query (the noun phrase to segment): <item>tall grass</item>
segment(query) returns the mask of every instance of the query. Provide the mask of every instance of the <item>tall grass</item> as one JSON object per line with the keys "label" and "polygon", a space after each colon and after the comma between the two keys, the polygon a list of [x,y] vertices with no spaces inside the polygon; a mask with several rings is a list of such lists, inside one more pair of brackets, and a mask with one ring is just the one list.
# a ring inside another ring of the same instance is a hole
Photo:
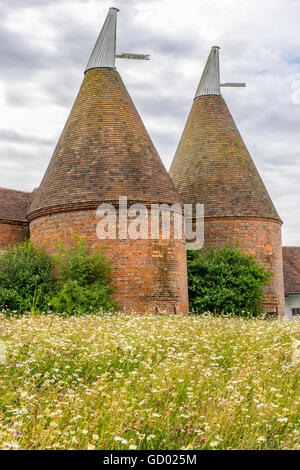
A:
{"label": "tall grass", "polygon": [[0,337],[2,341],[2,359],[0,363],[0,448],[39,449],[292,449],[299,447],[299,360],[292,346],[300,335],[300,322],[233,319],[210,317],[95,315],[62,319],[55,315],[27,316],[18,319],[0,317]]}

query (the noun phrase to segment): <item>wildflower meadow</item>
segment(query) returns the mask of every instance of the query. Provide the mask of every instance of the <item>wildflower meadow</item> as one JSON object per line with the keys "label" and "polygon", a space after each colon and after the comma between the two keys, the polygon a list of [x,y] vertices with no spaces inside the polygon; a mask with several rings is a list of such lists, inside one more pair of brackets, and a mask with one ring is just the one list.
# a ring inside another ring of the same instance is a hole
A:
{"label": "wildflower meadow", "polygon": [[0,315],[0,449],[160,449],[299,449],[299,355],[296,348],[300,338],[300,322],[283,320],[266,321],[261,319],[227,318],[208,316],[184,316],[91,315],[65,318],[52,314],[35,316],[30,314],[19,318]]}

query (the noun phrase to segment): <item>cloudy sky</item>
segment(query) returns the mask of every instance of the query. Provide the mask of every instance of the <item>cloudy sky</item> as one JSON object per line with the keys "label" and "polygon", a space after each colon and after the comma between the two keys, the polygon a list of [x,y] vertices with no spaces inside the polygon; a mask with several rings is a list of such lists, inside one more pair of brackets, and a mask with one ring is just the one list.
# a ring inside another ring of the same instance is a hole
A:
{"label": "cloudy sky", "polygon": [[300,0],[165,0],[31,0],[0,0],[0,186],[26,190],[30,190],[39,185],[81,83],[84,69],[109,7],[119,7],[117,52],[151,53],[151,62],[118,60],[118,69],[168,170],[186,120],[196,88],[211,46],[221,46],[221,81],[247,81],[247,88],[235,88],[223,89],[223,94],[256,164],[284,222],[284,244],[300,246]]}

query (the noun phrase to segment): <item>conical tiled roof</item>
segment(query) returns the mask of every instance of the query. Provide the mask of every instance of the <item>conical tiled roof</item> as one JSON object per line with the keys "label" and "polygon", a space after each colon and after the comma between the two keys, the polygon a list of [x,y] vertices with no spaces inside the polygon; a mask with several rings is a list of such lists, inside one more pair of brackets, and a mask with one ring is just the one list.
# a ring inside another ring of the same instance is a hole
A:
{"label": "conical tiled roof", "polygon": [[[101,59],[99,63],[93,61],[93,68],[86,71],[84,79],[70,114],[39,189],[34,195],[29,216],[66,206],[78,208],[97,204],[103,201],[118,200],[119,195],[126,195],[130,201],[161,202],[171,203],[178,202],[179,196],[150,138],[119,74],[116,69],[102,65]],[[112,41],[106,41],[107,48],[115,47]],[[113,34],[114,29],[110,23],[108,34]],[[97,50],[102,49],[98,39]]]}
{"label": "conical tiled roof", "polygon": [[280,220],[279,216],[254,163],[247,149],[224,100],[220,94],[218,48],[213,48],[202,77],[189,116],[170,169],[170,175],[184,203],[205,203],[205,217],[260,217]]}

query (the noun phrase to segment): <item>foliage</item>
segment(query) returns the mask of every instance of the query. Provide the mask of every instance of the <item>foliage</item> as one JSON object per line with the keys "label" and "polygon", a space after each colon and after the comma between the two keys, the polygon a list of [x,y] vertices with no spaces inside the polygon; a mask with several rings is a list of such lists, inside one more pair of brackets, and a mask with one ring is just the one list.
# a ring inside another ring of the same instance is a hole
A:
{"label": "foliage", "polygon": [[20,308],[23,303],[23,299],[22,298],[14,288],[8,288],[0,287],[0,308],[5,309],[3,308],[7,308],[11,310],[16,311]]}
{"label": "foliage", "polygon": [[49,305],[52,309],[54,311],[58,313],[63,313],[67,315],[72,315],[85,314],[101,310],[108,311],[116,308],[116,303],[111,299],[112,288],[110,285],[103,282],[95,282],[89,285],[83,285],[77,280],[67,280],[49,301]]}
{"label": "foliage", "polygon": [[13,246],[0,255],[0,309],[8,309],[7,314],[23,314],[26,310],[36,314],[49,309],[68,315],[77,314],[84,314],[102,310],[106,311],[117,308],[116,302],[112,300],[113,287],[110,278],[110,262],[103,254],[103,250],[90,250],[82,238],[74,234],[72,246],[67,248],[60,240],[57,244],[57,253],[51,257],[47,255],[45,251],[34,248],[30,240],[21,244]]}
{"label": "foliage", "polygon": [[53,288],[53,280],[51,268],[51,261],[48,255],[42,250],[38,250],[32,246],[31,240],[11,247],[0,255],[0,308],[8,308],[12,310],[21,310],[30,309],[33,304],[38,307],[43,308],[45,304],[45,299]]}
{"label": "foliage", "polygon": [[77,234],[73,232],[72,243],[72,247],[66,247],[61,240],[58,240],[56,247],[58,251],[53,256],[55,267],[55,273],[59,283],[63,284],[68,281],[72,281],[76,280],[81,286],[86,286],[95,282],[106,285],[109,278],[109,274],[111,266],[110,262],[103,254],[104,248],[91,250],[83,238]]}
{"label": "foliage", "polygon": [[217,249],[211,249],[203,253],[196,251],[189,251],[187,256],[188,262],[188,279],[190,308],[195,313],[209,312],[218,314],[259,315],[262,311],[263,287],[273,275],[257,262],[253,256],[244,253],[236,246],[225,246]]}
{"label": "foliage", "polygon": [[70,315],[98,311],[102,309],[106,311],[117,308],[117,305],[111,296],[114,289],[111,283],[110,274],[111,262],[103,255],[103,249],[98,249],[90,250],[83,238],[74,233],[71,247],[67,247],[59,240],[57,244],[57,253],[53,255],[55,269],[55,273],[57,280],[57,289],[55,293],[49,301],[50,308],[56,312]]}
{"label": "foliage", "polygon": [[299,435],[299,356],[295,352],[296,339],[300,339],[300,322],[294,321],[253,319],[209,316],[185,316],[93,315],[63,318],[57,315],[25,316],[21,322],[14,318],[6,319],[0,315],[1,331],[0,358],[0,449],[118,449],[123,451],[131,448],[164,450],[201,449],[279,450],[300,448]]}

